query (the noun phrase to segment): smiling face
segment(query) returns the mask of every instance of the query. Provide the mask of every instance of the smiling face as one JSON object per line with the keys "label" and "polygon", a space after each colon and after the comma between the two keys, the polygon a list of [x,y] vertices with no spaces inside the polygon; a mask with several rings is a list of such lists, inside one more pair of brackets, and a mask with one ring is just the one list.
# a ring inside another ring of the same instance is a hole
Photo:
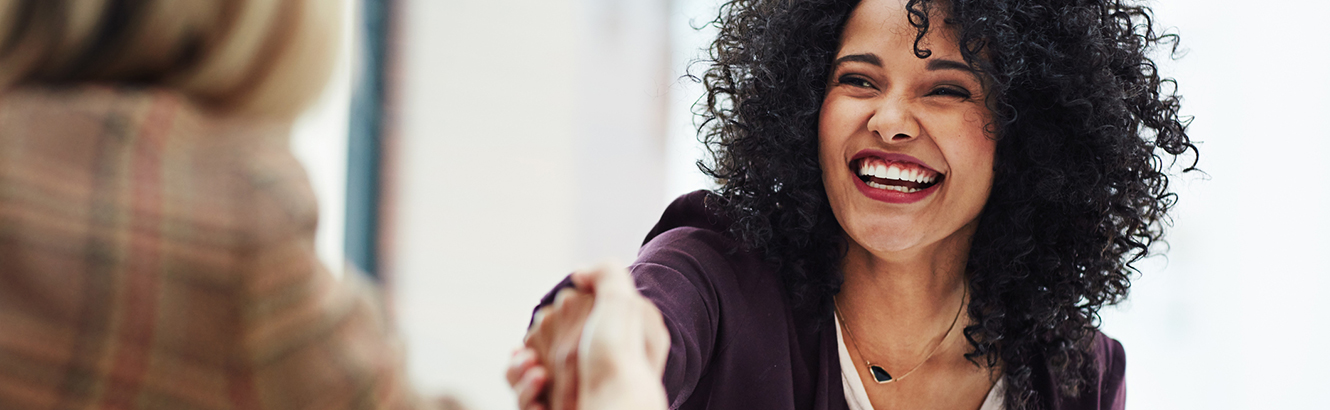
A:
{"label": "smiling face", "polygon": [[984,103],[984,83],[964,62],[952,32],[942,24],[942,16],[932,16],[932,26],[919,47],[933,52],[929,58],[919,59],[913,52],[917,29],[908,23],[903,0],[864,0],[856,7],[842,34],[842,42],[833,65],[819,120],[819,153],[823,180],[833,212],[850,239],[851,252],[858,248],[882,258],[929,251],[942,243],[968,243],[991,188],[996,143],[985,130],[992,114]]}

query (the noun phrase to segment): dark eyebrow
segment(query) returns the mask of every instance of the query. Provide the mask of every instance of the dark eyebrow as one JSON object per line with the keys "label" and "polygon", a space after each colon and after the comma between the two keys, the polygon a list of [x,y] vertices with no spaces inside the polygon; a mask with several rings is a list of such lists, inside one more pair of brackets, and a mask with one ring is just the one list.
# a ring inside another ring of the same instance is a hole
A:
{"label": "dark eyebrow", "polygon": [[863,54],[850,54],[836,59],[833,63],[833,68],[847,62],[858,62],[870,64],[879,67],[883,66],[881,59],[877,55],[870,53]]}
{"label": "dark eyebrow", "polygon": [[927,63],[926,68],[931,71],[944,70],[959,70],[971,73],[975,73],[975,70],[967,64],[956,60],[940,59],[930,59]]}
{"label": "dark eyebrow", "polygon": [[[971,73],[975,73],[974,69],[964,62],[946,59],[933,58],[928,60],[925,68],[931,71],[946,70],[958,70]],[[861,54],[851,54],[837,58],[833,63],[833,67],[838,66],[847,62],[858,62],[870,64],[879,67],[883,66],[881,59],[877,55],[870,53],[865,53]]]}

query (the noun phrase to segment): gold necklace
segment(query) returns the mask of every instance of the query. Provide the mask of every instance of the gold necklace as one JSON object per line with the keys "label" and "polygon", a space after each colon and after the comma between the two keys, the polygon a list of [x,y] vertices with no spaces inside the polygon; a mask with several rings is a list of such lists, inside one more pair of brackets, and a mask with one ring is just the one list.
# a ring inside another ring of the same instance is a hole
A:
{"label": "gold necklace", "polygon": [[951,324],[938,343],[929,352],[925,358],[921,362],[899,377],[892,377],[883,367],[872,364],[866,357],[865,352],[859,348],[851,330],[845,321],[845,317],[839,310],[839,305],[838,300],[833,296],[834,309],[841,326],[849,337],[856,350],[859,351],[861,356],[877,384],[885,384],[895,382],[906,378],[918,369],[932,357],[945,341],[957,322],[960,314],[963,309],[966,296],[968,296],[968,286],[964,286],[961,303]]}

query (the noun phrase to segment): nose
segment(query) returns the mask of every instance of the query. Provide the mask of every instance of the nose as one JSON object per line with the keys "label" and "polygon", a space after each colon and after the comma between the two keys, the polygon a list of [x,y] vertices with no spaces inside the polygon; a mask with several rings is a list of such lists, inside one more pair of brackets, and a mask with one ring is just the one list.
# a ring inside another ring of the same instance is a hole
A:
{"label": "nose", "polygon": [[919,137],[922,129],[910,103],[901,98],[884,98],[873,113],[868,123],[869,130],[887,143],[898,143],[911,141]]}

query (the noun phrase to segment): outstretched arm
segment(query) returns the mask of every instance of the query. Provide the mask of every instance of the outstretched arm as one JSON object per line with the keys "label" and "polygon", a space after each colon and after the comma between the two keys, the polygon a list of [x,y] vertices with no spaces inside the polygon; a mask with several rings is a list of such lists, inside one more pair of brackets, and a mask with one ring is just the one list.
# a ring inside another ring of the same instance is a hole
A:
{"label": "outstretched arm", "polygon": [[626,270],[605,265],[596,269],[574,273],[572,279],[579,290],[589,291],[595,295],[595,302],[583,330],[578,350],[578,370],[581,376],[578,385],[578,394],[581,399],[578,409],[587,410],[616,409],[666,409],[665,391],[661,381],[669,351],[670,337],[659,311],[654,304],[639,294]]}
{"label": "outstretched arm", "polygon": [[518,394],[521,410],[546,409],[576,409],[591,410],[630,408],[639,409],[666,409],[665,391],[661,381],[670,344],[670,337],[657,307],[637,292],[628,271],[605,265],[597,268],[574,273],[571,278],[575,288],[561,291],[555,302],[539,310],[526,339],[526,347],[515,354],[508,372],[508,380]]}

